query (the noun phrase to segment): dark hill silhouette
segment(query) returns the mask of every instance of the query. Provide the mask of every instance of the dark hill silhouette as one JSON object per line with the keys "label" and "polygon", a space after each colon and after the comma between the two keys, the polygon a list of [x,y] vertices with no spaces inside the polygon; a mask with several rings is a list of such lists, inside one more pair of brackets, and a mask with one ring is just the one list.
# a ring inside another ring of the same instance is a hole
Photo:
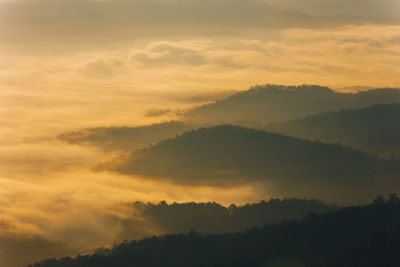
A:
{"label": "dark hill silhouette", "polygon": [[224,125],[190,131],[180,136],[163,141],[153,146],[136,151],[116,162],[111,163],[105,167],[125,174],[142,175],[160,179],[170,179],[175,182],[187,184],[228,185],[255,182],[263,186],[269,196],[279,196],[309,198],[315,198],[327,201],[361,201],[369,198],[373,195],[387,193],[387,191],[399,188],[398,176],[400,172],[400,166],[398,161],[385,160],[371,155],[336,144],[325,144],[237,126]]}
{"label": "dark hill silhouette", "polygon": [[[268,223],[274,223],[296,219],[300,220],[305,218],[310,211],[319,214],[339,209],[338,207],[315,200],[295,199],[273,199],[266,201],[242,205],[232,205],[226,207],[214,202],[202,203],[189,202],[185,203],[175,203],[167,204],[164,200],[156,204],[138,202],[127,204],[124,215],[97,222],[110,232],[115,234],[115,242],[119,243],[127,239],[138,240],[156,235],[161,235],[175,233],[183,233],[195,230],[204,233],[221,233],[243,231],[251,227],[262,226]],[[28,235],[24,233],[5,233],[4,229],[13,229],[13,224],[0,219],[0,267],[21,267],[44,258],[55,257],[60,257],[68,255],[75,255],[83,251],[92,251],[92,245],[89,239],[83,247],[79,247],[80,242],[70,242],[64,239],[54,240],[50,236]],[[100,239],[102,234],[96,231],[92,233]],[[88,238],[87,231],[81,238]],[[81,233],[85,233],[84,228]]]}
{"label": "dark hill silhouette", "polygon": [[269,266],[313,266],[317,267],[362,266],[399,266],[400,260],[398,253],[400,246],[400,200],[393,194],[388,202],[378,198],[373,204],[360,207],[351,207],[321,215],[311,214],[303,221],[288,221],[277,224],[272,224],[259,228],[252,228],[243,233],[225,234],[199,234],[194,231],[187,234],[176,234],[150,238],[139,241],[125,242],[110,249],[100,249],[93,255],[79,256],[75,258],[49,259],[28,267],[117,267],[135,266],[150,267],[157,266],[172,267],[189,266],[193,267],[202,266],[252,266],[256,267]]}
{"label": "dark hill silhouette", "polygon": [[173,137],[186,131],[191,129],[192,126],[176,121],[171,121],[169,122],[154,124],[146,126],[128,127],[129,126],[121,127],[107,127],[91,128],[63,134],[58,137],[62,140],[72,144],[79,144],[84,143],[99,146],[107,150],[122,150],[131,151],[135,149]]}
{"label": "dark hill silhouette", "polygon": [[292,86],[272,85],[267,84],[262,86],[255,86],[246,91],[237,93],[225,99],[216,101],[212,103],[200,106],[189,111],[185,114],[185,118],[196,123],[206,123],[217,124],[230,123],[248,126],[257,127],[263,124],[275,122],[281,122],[319,113],[333,111],[337,111],[341,109],[358,108],[365,107],[376,104],[400,102],[400,89],[376,89],[363,92],[353,93],[341,93],[328,88],[315,85]]}
{"label": "dark hill silhouette", "polygon": [[273,131],[302,138],[317,139],[324,142],[340,142],[348,146],[351,146],[371,153],[375,153],[387,157],[394,155],[400,155],[400,104],[386,104],[376,105],[365,108],[344,110],[314,115],[301,119],[276,124],[268,125],[265,129],[269,131]]}
{"label": "dark hill silhouette", "polygon": [[136,202],[132,204],[134,215],[126,219],[122,224],[125,228],[121,234],[122,238],[136,239],[139,237],[144,237],[162,234],[187,232],[194,230],[204,233],[221,233],[243,231],[249,228],[257,226],[262,226],[266,224],[281,222],[285,220],[302,219],[310,212],[319,213],[324,213],[338,209],[337,206],[329,205],[317,200],[293,199],[271,199],[268,201],[263,201],[256,203],[237,206],[232,204],[228,208],[214,202],[202,203],[189,202],[187,203],[176,203],[168,204],[164,201],[157,203],[159,204]]}

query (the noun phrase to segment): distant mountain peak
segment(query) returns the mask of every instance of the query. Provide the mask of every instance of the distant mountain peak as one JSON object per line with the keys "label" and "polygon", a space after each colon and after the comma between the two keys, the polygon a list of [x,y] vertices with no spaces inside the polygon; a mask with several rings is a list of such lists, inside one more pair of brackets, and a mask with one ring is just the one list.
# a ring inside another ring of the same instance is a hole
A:
{"label": "distant mountain peak", "polygon": [[184,115],[187,120],[196,122],[216,124],[229,123],[239,124],[246,126],[257,127],[261,124],[290,120],[323,112],[336,111],[341,109],[360,108],[376,104],[383,104],[387,103],[400,102],[400,89],[391,88],[373,89],[364,92],[348,93],[335,91],[327,87],[316,85],[296,85],[290,86],[270,84],[252,86],[249,90],[236,93],[227,98],[193,108]]}

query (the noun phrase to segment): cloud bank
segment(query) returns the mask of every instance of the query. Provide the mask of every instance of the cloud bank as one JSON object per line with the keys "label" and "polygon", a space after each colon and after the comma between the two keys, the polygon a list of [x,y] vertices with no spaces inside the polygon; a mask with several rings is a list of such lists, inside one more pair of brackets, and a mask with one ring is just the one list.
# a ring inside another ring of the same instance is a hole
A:
{"label": "cloud bank", "polygon": [[[267,196],[252,185],[228,188],[181,186],[113,173],[92,171],[97,165],[115,157],[115,146],[120,150],[127,142],[106,144],[108,151],[79,143],[67,144],[60,142],[56,137],[65,132],[80,132],[82,139],[90,139],[92,132],[83,129],[97,129],[96,134],[110,134],[109,125],[135,127],[174,120],[194,104],[212,101],[233,90],[244,90],[255,84],[319,84],[340,88],[356,86],[367,87],[399,87],[400,44],[399,5],[397,0],[357,0],[353,1],[307,0],[114,0],[106,1],[66,0],[0,0],[0,170],[0,220],[10,224],[0,239],[0,256],[11,253],[1,243],[10,242],[10,248],[21,246],[20,237],[27,240],[27,254],[36,243],[46,248],[54,246],[57,255],[59,239],[66,242],[62,246],[88,249],[115,240],[115,232],[103,225],[113,225],[124,216],[118,203],[129,201],[159,201],[165,199],[171,201],[218,201],[222,203],[256,201]],[[91,242],[77,244],[74,239],[78,236]],[[122,133],[111,130],[112,137]],[[96,137],[94,142],[105,140]]]}
{"label": "cloud bank", "polygon": [[2,42],[23,42],[28,40],[34,42],[81,42],[85,43],[102,42],[118,42],[147,37],[188,36],[238,35],[247,30],[257,29],[310,28],[332,27],[350,24],[400,24],[400,19],[398,13],[399,5],[396,0],[374,1],[343,1],[333,4],[329,1],[315,1],[305,0],[299,1],[225,0],[187,0],[183,1],[179,0],[166,1],[154,0],[147,1],[137,0],[90,1],[72,0],[53,1],[45,0],[23,0],[19,1],[3,2],[0,15],[2,25],[7,25],[0,28],[0,34]]}

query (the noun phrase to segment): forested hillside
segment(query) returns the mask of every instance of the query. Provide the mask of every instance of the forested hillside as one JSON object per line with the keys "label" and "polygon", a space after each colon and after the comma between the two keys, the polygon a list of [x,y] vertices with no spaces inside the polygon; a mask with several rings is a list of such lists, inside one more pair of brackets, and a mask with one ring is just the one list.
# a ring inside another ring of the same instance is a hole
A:
{"label": "forested hillside", "polygon": [[225,99],[197,107],[189,111],[185,115],[185,119],[198,123],[211,123],[215,124],[230,123],[248,126],[259,127],[268,123],[291,120],[323,112],[338,111],[341,109],[360,108],[378,104],[400,102],[400,89],[377,89],[355,93],[342,93],[328,88],[315,85],[289,86],[275,85],[268,85],[255,86],[245,91],[237,93]]}
{"label": "forested hillside", "polygon": [[372,153],[375,153],[385,157],[390,157],[394,155],[400,156],[400,104],[393,103],[393,104],[376,105],[360,109],[350,109],[314,115],[301,119],[275,124],[268,125],[265,129],[269,131],[273,131],[302,138],[317,139],[323,142],[340,143]]}
{"label": "forested hillside", "polygon": [[226,207],[214,202],[202,203],[191,202],[185,203],[173,203],[169,204],[164,201],[158,203],[158,204],[138,202],[132,203],[132,211],[136,214],[124,221],[126,239],[132,233],[136,233],[139,227],[144,233],[148,228],[153,234],[158,233],[164,234],[171,233],[187,232],[194,230],[204,233],[222,233],[242,231],[252,227],[281,222],[287,220],[300,220],[304,218],[311,212],[318,214],[325,213],[338,209],[336,205],[330,205],[317,200],[295,199],[272,199],[256,203],[241,205],[232,205]]}
{"label": "forested hillside", "polygon": [[196,185],[235,185],[249,183],[259,183],[269,195],[290,197],[315,198],[327,201],[341,201],[345,200],[349,203],[363,201],[369,199],[374,195],[387,193],[395,188],[399,188],[398,174],[400,169],[399,161],[386,160],[336,144],[325,144],[267,132],[235,126],[225,125],[189,131],[180,136],[163,141],[153,146],[135,151],[129,155],[106,165],[104,167],[124,174],[149,176],[153,179],[168,179],[178,183]]}
{"label": "forested hillside", "polygon": [[199,234],[193,231],[187,234],[176,234],[150,238],[139,241],[125,242],[110,249],[99,249],[94,255],[79,256],[75,258],[50,259],[28,266],[32,267],[113,267],[140,266],[144,267],[157,266],[173,267],[200,266],[314,266],[381,266],[394,267],[400,264],[398,253],[400,246],[400,199],[395,195],[391,195],[386,202],[382,197],[378,198],[370,205],[345,208],[322,215],[310,214],[304,221],[288,221],[277,224],[272,224],[259,228],[253,228],[241,233],[227,234]]}

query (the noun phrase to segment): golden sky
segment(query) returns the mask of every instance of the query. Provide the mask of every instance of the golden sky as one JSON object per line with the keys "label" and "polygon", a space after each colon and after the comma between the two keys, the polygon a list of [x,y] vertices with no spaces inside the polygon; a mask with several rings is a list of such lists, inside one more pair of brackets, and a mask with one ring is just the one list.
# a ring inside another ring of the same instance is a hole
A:
{"label": "golden sky", "polygon": [[193,188],[153,182],[93,171],[98,162],[106,160],[111,156],[96,148],[62,143],[55,136],[66,131],[97,126],[122,125],[140,125],[172,119],[171,115],[160,117],[144,116],[151,109],[181,109],[197,104],[192,100],[232,90],[246,90],[250,85],[267,83],[286,84],[319,84],[345,91],[373,87],[400,87],[400,1],[394,0],[91,0],[0,0],[0,255],[6,241],[15,236],[40,235],[52,241],[60,241],[75,249],[74,235],[86,235],[87,243],[79,247],[91,248],[115,240],[115,231],[101,239],[109,225],[100,223],[102,219],[113,215],[122,216],[117,209],[109,208],[122,203],[139,200],[201,201],[214,200],[225,204],[236,202],[256,201],[264,197],[252,186],[222,190],[210,187]]}

